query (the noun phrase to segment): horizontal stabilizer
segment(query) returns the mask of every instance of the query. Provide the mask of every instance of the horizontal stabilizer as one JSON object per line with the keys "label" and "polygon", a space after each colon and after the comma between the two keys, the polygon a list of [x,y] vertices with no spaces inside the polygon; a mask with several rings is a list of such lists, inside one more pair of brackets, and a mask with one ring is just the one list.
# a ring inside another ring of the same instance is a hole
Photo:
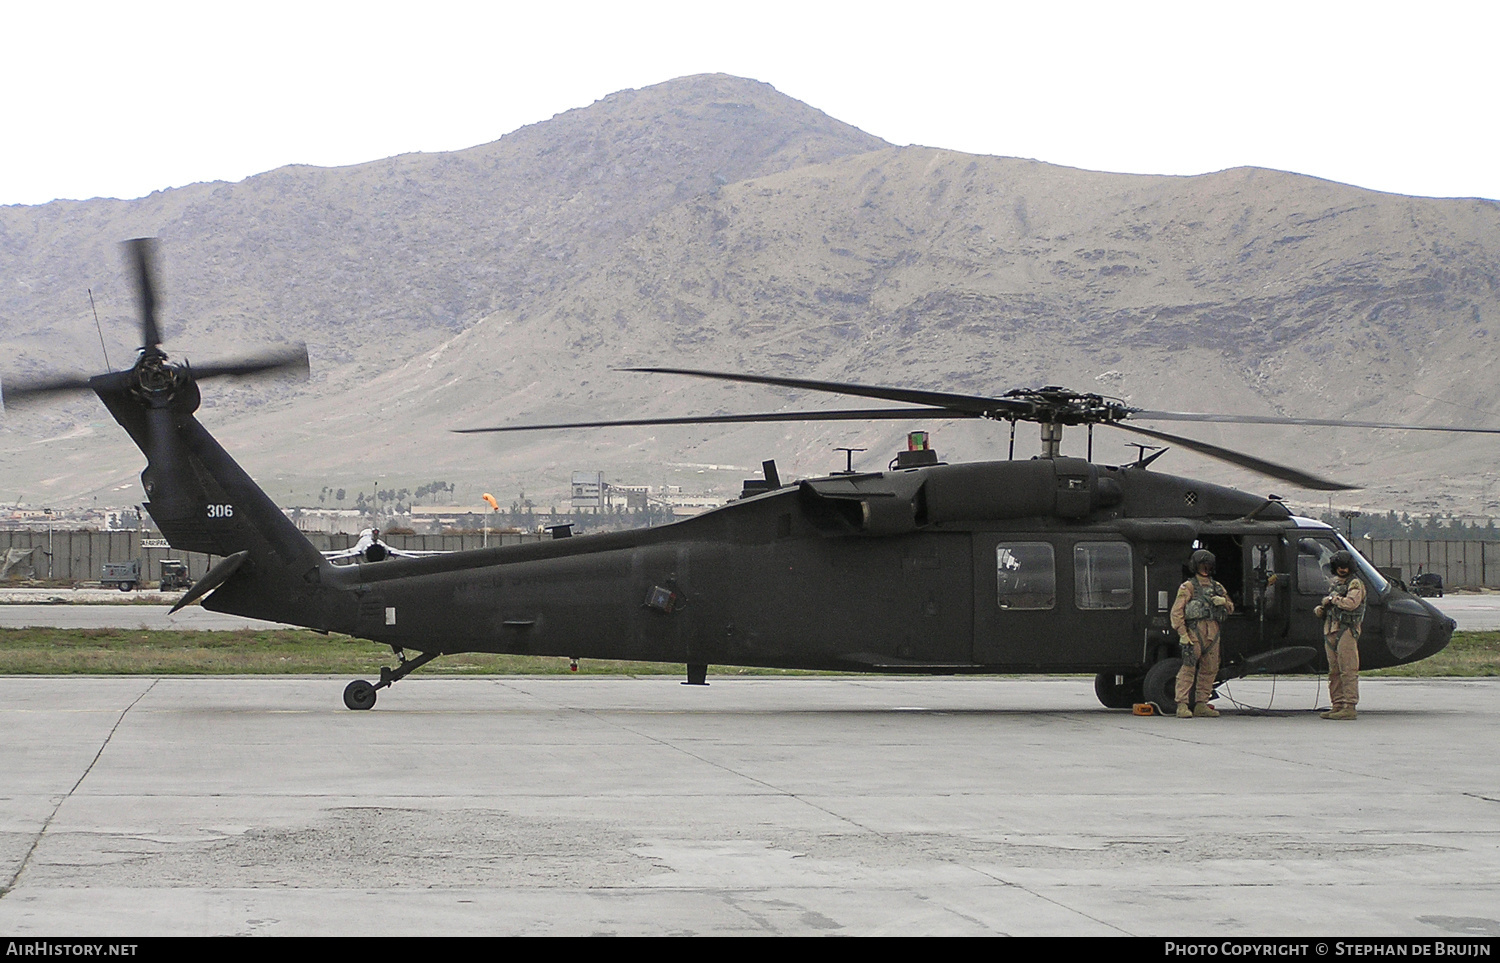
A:
{"label": "horizontal stabilizer", "polygon": [[169,610],[169,615],[198,600],[216,588],[234,574],[249,555],[249,550],[243,550],[220,560],[205,576],[192,586],[186,594]]}

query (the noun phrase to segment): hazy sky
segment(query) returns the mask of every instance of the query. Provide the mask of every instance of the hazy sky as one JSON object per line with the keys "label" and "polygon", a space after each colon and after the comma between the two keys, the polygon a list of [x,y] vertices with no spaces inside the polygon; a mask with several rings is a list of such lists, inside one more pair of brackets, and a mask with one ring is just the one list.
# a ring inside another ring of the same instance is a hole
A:
{"label": "hazy sky", "polygon": [[59,197],[136,196],[197,181],[236,180],[289,163],[341,166],[410,151],[444,151],[472,146],[618,91],[704,71],[752,77],[884,139],[1113,171],[1192,174],[1243,165],[1265,165],[1397,193],[1500,198],[1495,68],[1500,3],[1406,2],[986,3],[646,3],[282,3],[41,3],[6,0],[0,7],[0,83],[4,93],[0,204],[37,204]]}

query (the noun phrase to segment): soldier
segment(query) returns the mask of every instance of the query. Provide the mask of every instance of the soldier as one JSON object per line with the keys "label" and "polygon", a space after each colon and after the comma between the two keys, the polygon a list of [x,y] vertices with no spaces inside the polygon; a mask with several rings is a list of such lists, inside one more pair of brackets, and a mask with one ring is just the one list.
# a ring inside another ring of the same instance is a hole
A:
{"label": "soldier", "polygon": [[[1179,632],[1182,649],[1182,664],[1176,679],[1175,695],[1178,718],[1217,717],[1220,713],[1209,704],[1220,663],[1220,628],[1222,621],[1235,609],[1224,586],[1213,579],[1216,560],[1211,552],[1201,549],[1191,555],[1190,565],[1195,575],[1181,585],[1171,612],[1171,626]],[[1196,709],[1188,706],[1196,691]]]}
{"label": "soldier", "polygon": [[1332,708],[1320,717],[1332,720],[1353,720],[1357,718],[1359,656],[1358,647],[1366,605],[1366,589],[1362,581],[1354,575],[1353,555],[1348,551],[1340,549],[1331,556],[1330,565],[1333,575],[1328,594],[1313,611],[1324,620],[1325,649],[1329,667],[1328,687]]}

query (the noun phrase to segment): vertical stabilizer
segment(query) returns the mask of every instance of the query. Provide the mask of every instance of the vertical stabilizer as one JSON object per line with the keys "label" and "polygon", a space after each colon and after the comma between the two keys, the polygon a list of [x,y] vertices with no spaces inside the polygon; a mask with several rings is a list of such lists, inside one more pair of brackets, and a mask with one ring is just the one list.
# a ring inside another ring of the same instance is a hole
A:
{"label": "vertical stabilizer", "polygon": [[245,553],[244,560],[203,603],[206,609],[324,629],[329,625],[330,598],[321,576],[326,563],[321,554],[193,416],[200,399],[195,385],[188,383],[164,406],[145,405],[134,391],[103,384],[95,387],[100,398],[145,454],[149,462],[141,477],[148,499],[145,506],[168,542],[177,549],[224,557]]}

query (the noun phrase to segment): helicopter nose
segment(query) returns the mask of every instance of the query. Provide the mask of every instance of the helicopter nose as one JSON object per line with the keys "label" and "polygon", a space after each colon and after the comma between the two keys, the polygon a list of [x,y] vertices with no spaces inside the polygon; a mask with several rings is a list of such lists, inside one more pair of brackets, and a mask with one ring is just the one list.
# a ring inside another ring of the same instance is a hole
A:
{"label": "helicopter nose", "polygon": [[1436,653],[1445,647],[1449,643],[1457,625],[1456,620],[1443,615],[1434,609],[1431,629],[1429,635],[1428,654]]}
{"label": "helicopter nose", "polygon": [[1393,598],[1387,605],[1385,645],[1398,664],[1420,660],[1436,653],[1446,646],[1450,640],[1456,623],[1423,600],[1412,596]]}

